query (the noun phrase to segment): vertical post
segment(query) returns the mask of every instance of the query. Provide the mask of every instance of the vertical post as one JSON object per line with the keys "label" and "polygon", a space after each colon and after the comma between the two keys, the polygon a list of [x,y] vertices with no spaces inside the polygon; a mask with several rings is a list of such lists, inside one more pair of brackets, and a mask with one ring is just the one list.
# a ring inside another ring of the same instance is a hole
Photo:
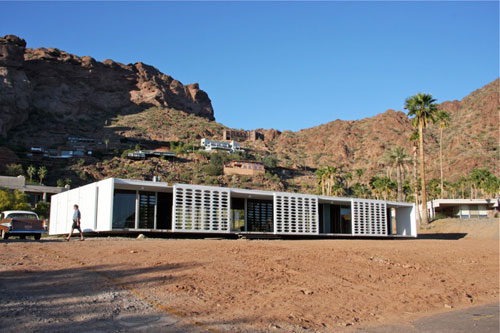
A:
{"label": "vertical post", "polygon": [[110,210],[109,214],[110,218],[109,223],[109,227],[108,225],[109,230],[112,230],[113,226],[113,211],[114,201],[115,183],[115,179],[113,178],[111,178],[111,188],[110,192],[111,194],[109,200],[110,200],[110,204],[109,208]]}
{"label": "vertical post", "polygon": [[245,198],[244,201],[244,229],[246,233],[248,231],[247,220],[247,198]]}
{"label": "vertical post", "polygon": [[140,191],[136,190],[136,194],[135,213],[135,229],[138,229],[139,219],[139,192]]}
{"label": "vertical post", "polygon": [[158,192],[155,192],[155,200],[154,217],[154,227],[153,227],[156,231],[157,227],[157,216],[158,200]]}
{"label": "vertical post", "polygon": [[94,189],[94,226],[94,231],[98,230],[97,229],[98,205],[98,192],[99,188],[96,183]]}
{"label": "vertical post", "polygon": [[355,236],[355,224],[358,217],[357,216],[357,212],[354,206],[354,199],[351,199],[351,235]]}

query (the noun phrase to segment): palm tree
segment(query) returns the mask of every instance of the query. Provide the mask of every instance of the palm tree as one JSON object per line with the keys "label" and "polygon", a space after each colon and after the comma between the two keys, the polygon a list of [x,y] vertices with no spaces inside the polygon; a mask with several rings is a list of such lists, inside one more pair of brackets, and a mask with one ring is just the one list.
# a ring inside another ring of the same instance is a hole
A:
{"label": "palm tree", "polygon": [[449,126],[450,122],[450,114],[444,111],[440,110],[437,114],[437,121],[439,125],[440,131],[440,144],[439,142],[440,148],[440,182],[441,194],[441,198],[443,198],[444,192],[443,168],[442,148],[443,136],[443,130]]}
{"label": "palm tree", "polygon": [[409,157],[405,150],[401,147],[398,146],[388,151],[387,151],[384,157],[384,161],[388,166],[388,176],[390,177],[395,168],[396,171],[397,183],[397,200],[401,202],[403,201],[403,178],[407,165],[410,161]]}
{"label": "palm tree", "polygon": [[422,220],[422,224],[427,225],[428,223],[427,200],[425,178],[425,168],[424,145],[423,131],[430,122],[435,122],[435,116],[438,110],[436,101],[431,94],[417,93],[417,94],[406,99],[404,108],[408,110],[408,117],[412,117],[412,125],[418,129],[419,133],[420,170],[421,175],[421,192],[423,213]]}
{"label": "palm tree", "polygon": [[27,171],[26,171],[30,179],[30,183],[32,183],[33,179],[33,175],[34,177],[36,173],[36,168],[32,165],[30,165],[27,169]]}
{"label": "palm tree", "polygon": [[105,138],[104,141],[106,149],[106,153],[108,150],[108,148],[110,140],[109,138]]}
{"label": "palm tree", "polygon": [[38,175],[40,180],[40,184],[42,184],[43,180],[47,175],[48,171],[46,167],[45,166],[41,166],[43,167],[40,167],[38,171]]}
{"label": "palm tree", "polygon": [[410,138],[409,138],[413,145],[412,149],[413,161],[413,184],[415,200],[415,205],[417,213],[417,225],[421,226],[421,215],[419,207],[419,203],[418,188],[417,190],[418,184],[418,179],[417,158],[417,154],[418,144],[419,138],[418,131],[416,131],[411,134]]}
{"label": "palm tree", "polygon": [[320,168],[315,171],[317,185],[318,187],[318,194],[325,195],[326,195],[326,168]]}
{"label": "palm tree", "polygon": [[387,177],[385,176],[383,177],[375,176],[371,179],[370,184],[377,199],[380,199],[380,195],[382,195],[383,199],[384,200],[388,200],[388,199],[394,191],[395,188],[396,190],[397,185]]}

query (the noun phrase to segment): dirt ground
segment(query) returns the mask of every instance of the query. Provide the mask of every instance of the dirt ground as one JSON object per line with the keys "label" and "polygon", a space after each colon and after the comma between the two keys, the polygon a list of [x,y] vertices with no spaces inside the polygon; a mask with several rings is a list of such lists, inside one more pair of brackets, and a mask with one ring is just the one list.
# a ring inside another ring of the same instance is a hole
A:
{"label": "dirt ground", "polygon": [[[101,330],[127,331],[134,327],[134,322],[155,322],[180,330],[201,331],[353,331],[361,328],[408,322],[427,315],[484,304],[499,303],[499,239],[477,238],[439,239],[435,239],[389,240],[226,240],[216,239],[194,240],[170,239],[90,238],[83,242],[74,239],[69,243],[57,238],[34,241],[11,240],[0,243],[0,329],[11,331],[65,331],[77,328],[87,332],[90,325]],[[153,327],[137,326],[148,332]]]}

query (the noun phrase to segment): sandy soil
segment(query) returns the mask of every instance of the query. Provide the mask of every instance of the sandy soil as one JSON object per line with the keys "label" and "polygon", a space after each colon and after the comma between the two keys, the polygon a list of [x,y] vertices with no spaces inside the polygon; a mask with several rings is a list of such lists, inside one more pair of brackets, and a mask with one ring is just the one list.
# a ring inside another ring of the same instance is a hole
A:
{"label": "sandy soil", "polygon": [[500,223],[500,218],[484,218],[462,219],[454,219],[448,218],[446,219],[436,220],[420,230],[419,234],[449,234],[461,235],[466,238],[499,239]]}
{"label": "sandy soil", "polygon": [[[496,302],[499,298],[499,248],[497,239],[351,240],[275,240],[269,241],[94,238],[81,242],[74,240],[68,243],[60,240],[0,242],[0,287],[12,289],[0,295],[0,327],[18,330],[68,328],[71,322],[84,325],[97,320],[108,321],[124,315],[152,315],[163,313],[173,320],[200,330],[235,331],[330,331],[334,330],[350,331],[358,328],[410,321],[425,315]],[[19,308],[30,310],[26,316]],[[24,315],[22,323],[15,318]],[[22,292],[28,288],[32,293]]]}

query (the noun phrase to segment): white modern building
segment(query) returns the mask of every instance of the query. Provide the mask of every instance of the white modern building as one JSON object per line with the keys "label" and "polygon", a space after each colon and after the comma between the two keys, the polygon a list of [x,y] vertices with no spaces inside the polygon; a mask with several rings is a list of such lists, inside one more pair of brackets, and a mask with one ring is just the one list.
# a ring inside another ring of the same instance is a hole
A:
{"label": "white modern building", "polygon": [[494,217],[499,211],[499,199],[438,199],[427,202],[428,215],[430,219],[441,218],[481,218]]}
{"label": "white modern building", "polygon": [[228,151],[232,153],[239,151],[242,151],[241,147],[239,143],[234,141],[235,140],[228,142],[221,141],[211,140],[204,138],[202,138],[200,143],[201,147],[202,147],[206,150],[204,151],[221,150]]}
{"label": "white modern building", "polygon": [[386,237],[416,237],[417,233],[414,204],[408,203],[302,194],[180,184],[171,185],[162,182],[131,180],[110,178],[52,196],[49,233],[55,235],[68,233],[71,227],[74,204],[78,204],[82,215],[82,228],[84,232],[161,232],[184,233],[239,234],[257,233],[262,234],[311,236],[334,235],[361,237],[365,236]]}

